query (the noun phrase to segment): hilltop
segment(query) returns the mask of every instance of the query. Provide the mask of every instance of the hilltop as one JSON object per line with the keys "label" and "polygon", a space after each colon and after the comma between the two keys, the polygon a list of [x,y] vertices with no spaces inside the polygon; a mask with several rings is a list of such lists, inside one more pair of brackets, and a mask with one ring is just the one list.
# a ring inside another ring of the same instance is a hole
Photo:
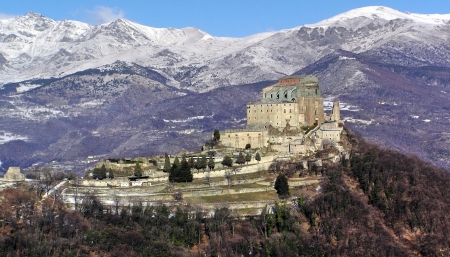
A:
{"label": "hilltop", "polygon": [[111,254],[133,256],[146,254],[158,256],[201,256],[208,255],[278,256],[333,255],[356,256],[366,255],[379,256],[393,255],[398,256],[426,256],[430,255],[445,256],[449,254],[450,244],[448,237],[450,222],[446,216],[449,211],[448,193],[450,180],[448,171],[422,161],[414,156],[409,156],[369,143],[346,130],[349,145],[352,153],[349,159],[338,164],[325,167],[322,172],[321,189],[312,195],[300,194],[298,198],[273,204],[273,209],[268,207],[260,214],[244,219],[225,205],[216,207],[213,213],[209,214],[194,204],[181,205],[121,206],[121,210],[105,206],[94,196],[87,194],[78,211],[70,211],[57,199],[48,199],[40,203],[32,191],[8,189],[1,192],[3,197],[0,203],[5,211],[1,216],[4,223],[1,243],[5,253],[19,253],[24,255],[53,253],[58,254],[84,254],[93,253],[101,255]]}

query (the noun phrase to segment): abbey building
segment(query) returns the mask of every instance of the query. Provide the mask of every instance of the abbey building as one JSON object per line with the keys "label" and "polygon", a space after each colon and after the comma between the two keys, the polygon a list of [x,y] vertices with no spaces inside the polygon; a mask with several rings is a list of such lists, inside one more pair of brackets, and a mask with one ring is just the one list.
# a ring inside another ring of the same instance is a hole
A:
{"label": "abbey building", "polygon": [[277,83],[263,89],[261,101],[254,103],[248,103],[246,107],[247,119],[247,125],[245,129],[235,130],[227,130],[221,133],[221,140],[223,145],[236,148],[244,148],[248,143],[254,148],[266,147],[270,146],[282,152],[294,152],[299,153],[323,149],[323,144],[334,144],[340,140],[340,136],[342,129],[340,115],[339,103],[335,102],[329,117],[324,111],[324,103],[318,79],[312,75],[297,75],[280,78]]}

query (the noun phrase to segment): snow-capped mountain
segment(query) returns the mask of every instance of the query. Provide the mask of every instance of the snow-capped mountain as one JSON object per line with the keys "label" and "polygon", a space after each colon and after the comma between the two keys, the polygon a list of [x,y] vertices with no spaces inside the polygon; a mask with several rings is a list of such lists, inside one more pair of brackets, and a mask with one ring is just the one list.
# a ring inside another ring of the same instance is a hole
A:
{"label": "snow-capped mountain", "polygon": [[[445,116],[450,109],[445,100],[450,91],[450,15],[434,15],[403,13],[387,7],[375,6],[355,9],[314,24],[240,38],[215,37],[196,28],[153,28],[122,19],[96,26],[74,21],[55,21],[35,13],[0,21],[0,113],[0,135],[11,135],[0,143],[0,161],[8,164],[27,165],[33,162],[57,159],[72,160],[90,155],[112,155],[116,156],[148,154],[149,147],[160,153],[192,148],[201,143],[207,133],[216,128],[240,127],[245,123],[244,103],[259,100],[261,88],[282,76],[297,73],[313,73],[319,77],[326,97],[342,99],[359,111],[343,113],[351,120],[363,120],[363,125],[349,122],[351,127],[370,138],[385,145],[415,153],[428,160],[450,168],[450,161],[443,153],[450,152],[450,147],[443,142],[450,142],[450,117]],[[434,154],[427,142],[437,142],[439,154]],[[400,137],[392,131],[406,131],[414,129]]]}
{"label": "snow-capped mountain", "polygon": [[441,25],[449,25],[450,18],[450,14],[419,14],[407,12],[402,12],[383,6],[371,6],[369,7],[357,8],[330,18],[312,25],[305,25],[309,27],[321,27],[325,28],[330,27],[342,26],[356,30],[360,27],[364,26],[371,22],[381,21],[382,20],[386,21],[397,20],[407,20],[418,24]]}
{"label": "snow-capped mountain", "polygon": [[[289,74],[337,49],[360,52],[376,49],[381,47],[396,51],[406,51],[414,55],[426,48],[436,52],[436,61],[448,63],[448,59],[440,57],[443,49],[447,53],[448,36],[450,15],[428,15],[404,13],[385,7],[376,6],[356,9],[317,23],[277,32],[259,34],[244,38],[224,38],[212,36],[196,28],[173,29],[169,28],[152,28],[122,19],[93,27],[83,23],[74,21],[55,21],[34,13],[23,16],[0,21],[0,83],[4,83],[40,77],[46,78],[63,76],[79,71],[112,63],[118,60],[132,62],[159,70],[168,77],[180,77],[174,85],[204,92],[217,87],[255,82],[266,79],[275,79],[281,75]],[[187,78],[183,73],[192,74]],[[415,49],[409,49],[412,43]]]}

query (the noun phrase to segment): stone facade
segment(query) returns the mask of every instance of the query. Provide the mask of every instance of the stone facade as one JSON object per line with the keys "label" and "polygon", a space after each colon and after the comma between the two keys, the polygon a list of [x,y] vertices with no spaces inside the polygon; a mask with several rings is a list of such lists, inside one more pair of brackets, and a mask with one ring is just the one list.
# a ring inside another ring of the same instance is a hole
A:
{"label": "stone facade", "polygon": [[5,181],[9,181],[13,182],[18,181],[23,181],[25,180],[25,176],[20,171],[20,167],[9,167],[9,168],[4,176],[3,180]]}
{"label": "stone facade", "polygon": [[240,148],[244,149],[247,144],[250,144],[252,148],[259,148],[266,147],[268,143],[267,144],[268,136],[268,130],[261,130],[243,129],[241,130],[227,130],[221,133],[222,134],[221,139],[222,144],[231,147],[236,148]]}
{"label": "stone facade", "polygon": [[[275,127],[282,128],[286,125],[283,121],[291,119],[290,126],[310,126],[316,124],[320,124],[324,122],[325,118],[322,93],[320,87],[317,77],[310,75],[301,75],[299,76],[289,76],[281,78],[278,83],[262,89],[262,99],[261,103],[251,104],[247,105],[247,109],[252,108],[254,112],[256,107],[262,108],[264,104],[269,104],[276,109],[281,109],[278,120],[268,116],[273,119],[268,121],[267,115],[262,115],[262,119],[258,120],[254,113],[264,113],[263,109],[257,110],[253,113],[247,111],[247,120],[253,123],[258,122],[262,124],[270,124]],[[265,108],[267,113],[267,108]]]}
{"label": "stone facade", "polygon": [[259,103],[255,104],[249,103],[251,104],[247,104],[247,125],[251,126],[254,125],[262,125],[262,127],[269,125],[269,124],[277,128],[284,128],[288,122],[292,126],[301,127],[305,122],[305,117],[303,113],[299,113],[299,107],[298,103]]}
{"label": "stone facade", "polygon": [[[230,147],[243,149],[248,143],[253,148],[270,147],[277,152],[288,153],[305,154],[322,149],[324,143],[335,143],[340,141],[340,135],[343,128],[338,125],[341,121],[340,116],[339,102],[335,102],[330,117],[325,114],[322,94],[318,80],[314,75],[302,75],[300,76],[289,76],[281,78],[276,84],[267,87],[262,90],[262,98],[260,102],[247,104],[246,108],[247,118],[247,128],[239,130],[228,130],[221,132],[221,141],[223,145]],[[314,126],[312,125],[319,125],[306,135],[303,134],[301,128]]]}

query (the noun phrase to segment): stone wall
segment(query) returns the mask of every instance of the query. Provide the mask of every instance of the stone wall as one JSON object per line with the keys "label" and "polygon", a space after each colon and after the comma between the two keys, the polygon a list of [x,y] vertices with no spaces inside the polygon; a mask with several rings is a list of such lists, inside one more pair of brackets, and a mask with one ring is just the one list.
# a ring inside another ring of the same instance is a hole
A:
{"label": "stone wall", "polygon": [[299,112],[299,107],[298,103],[294,102],[290,102],[286,103],[265,103],[247,104],[247,125],[259,124],[266,125],[271,125],[276,128],[285,128],[288,120],[290,125],[296,127],[300,127],[304,125],[305,121],[304,115]]}
{"label": "stone wall", "polygon": [[268,134],[267,130],[256,130],[244,129],[242,130],[226,130],[221,132],[221,143],[225,146],[235,148],[239,148],[244,149],[247,144],[250,144],[254,148],[261,148],[267,146],[267,140]]}

